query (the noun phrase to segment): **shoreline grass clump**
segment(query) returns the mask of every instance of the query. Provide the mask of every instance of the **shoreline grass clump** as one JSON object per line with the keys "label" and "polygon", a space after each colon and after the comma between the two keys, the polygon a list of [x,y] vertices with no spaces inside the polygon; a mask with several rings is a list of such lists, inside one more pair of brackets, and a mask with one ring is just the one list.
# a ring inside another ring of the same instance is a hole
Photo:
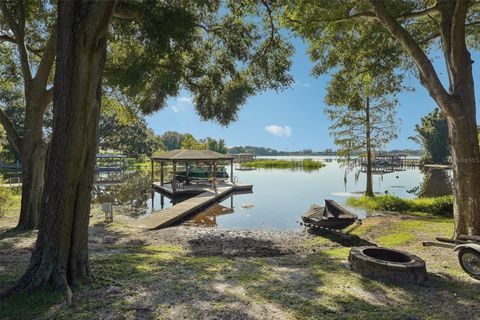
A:
{"label": "shoreline grass clump", "polygon": [[246,162],[241,163],[241,167],[260,168],[271,168],[288,169],[293,168],[314,169],[319,169],[324,167],[325,165],[324,163],[310,159],[296,160],[267,159],[258,159],[258,160]]}
{"label": "shoreline grass clump", "polygon": [[347,199],[347,204],[354,207],[361,208],[371,211],[391,211],[407,213],[422,213],[437,216],[453,216],[453,196],[448,196],[425,198],[405,199],[390,195],[381,195],[383,196],[368,197],[364,196],[357,198],[351,198]]}

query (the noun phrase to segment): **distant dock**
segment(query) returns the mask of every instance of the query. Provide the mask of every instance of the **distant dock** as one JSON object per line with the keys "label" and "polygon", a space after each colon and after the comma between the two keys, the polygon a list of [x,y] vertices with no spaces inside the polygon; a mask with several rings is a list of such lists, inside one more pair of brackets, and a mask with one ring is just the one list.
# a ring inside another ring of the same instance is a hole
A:
{"label": "distant dock", "polygon": [[[150,229],[159,229],[168,227],[190,215],[213,204],[227,195],[236,191],[251,191],[253,187],[252,185],[223,183],[215,189],[207,188],[203,189],[197,188],[193,188],[184,191],[192,193],[193,192],[200,192],[198,195],[181,202],[167,209],[154,212],[146,217],[135,222],[135,225]],[[158,190],[165,192],[171,191],[171,189],[165,186],[153,183],[153,187]],[[176,194],[178,195],[178,190]]]}

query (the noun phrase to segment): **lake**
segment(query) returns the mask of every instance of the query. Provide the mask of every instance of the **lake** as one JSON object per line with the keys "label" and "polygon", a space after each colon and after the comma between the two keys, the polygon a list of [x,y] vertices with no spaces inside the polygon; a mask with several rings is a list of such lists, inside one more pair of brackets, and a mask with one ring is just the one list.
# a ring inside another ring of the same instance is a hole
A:
{"label": "lake", "polygon": [[[299,224],[300,216],[314,203],[323,204],[324,199],[332,199],[342,204],[350,197],[361,195],[365,187],[365,174],[358,168],[346,169],[336,157],[314,157],[301,156],[299,157],[276,157],[284,159],[303,159],[308,158],[325,162],[326,166],[318,170],[310,171],[283,169],[258,169],[251,171],[234,170],[234,174],[240,183],[253,184],[253,193],[245,194],[233,194],[219,203],[200,213],[185,223],[211,227],[248,229],[293,230],[301,228]],[[100,174],[94,187],[93,198],[95,203],[114,202],[114,211],[138,217],[149,214],[153,211],[172,206],[171,200],[151,190],[149,171],[135,171],[123,173],[106,173]],[[418,196],[438,196],[451,194],[451,175],[449,171],[438,169],[423,171],[418,168],[409,168],[385,174],[374,175],[374,191],[382,194],[386,193],[411,199]],[[360,210],[354,210],[363,218],[366,213]]]}

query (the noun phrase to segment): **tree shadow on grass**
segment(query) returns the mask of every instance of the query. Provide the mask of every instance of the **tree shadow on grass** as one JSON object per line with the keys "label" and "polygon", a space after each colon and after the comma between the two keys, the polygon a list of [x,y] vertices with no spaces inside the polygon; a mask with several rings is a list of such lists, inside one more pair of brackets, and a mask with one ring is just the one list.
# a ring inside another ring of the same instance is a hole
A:
{"label": "tree shadow on grass", "polygon": [[7,228],[0,230],[0,240],[13,239],[26,238],[36,234],[36,231],[28,230],[19,230],[15,228]]}
{"label": "tree shadow on grass", "polygon": [[343,233],[334,231],[331,231],[319,228],[308,228],[307,231],[309,234],[325,238],[333,242],[345,247],[362,246],[375,246],[377,245],[364,239],[363,239],[356,235]]}
{"label": "tree shadow on grass", "polygon": [[[269,301],[278,303],[288,309],[298,318],[321,317],[340,319],[344,318],[413,319],[419,319],[427,317],[449,319],[473,319],[480,311],[480,307],[477,302],[479,285],[459,280],[454,280],[455,286],[451,287],[452,283],[433,276],[421,285],[393,283],[369,279],[349,270],[344,265],[347,256],[333,257],[325,250],[308,256],[304,259],[297,260],[297,266],[302,266],[293,277],[283,277],[281,281],[269,281],[254,285],[252,289],[254,293]],[[280,258],[276,260],[279,266],[290,267],[292,262]],[[288,301],[296,301],[290,305]]]}
{"label": "tree shadow on grass", "polygon": [[[122,231],[106,228],[96,236],[110,236],[117,241],[110,243],[112,250],[91,256],[91,264],[98,281],[92,286],[76,288],[73,306],[69,308],[61,307],[60,301],[40,301],[28,308],[21,307],[27,297],[2,302],[10,305],[10,313],[3,316],[17,319],[28,318],[73,318],[77,319],[108,318],[145,319],[160,317],[171,319],[277,319],[288,318],[311,319],[364,319],[372,318],[385,319],[456,318],[473,319],[480,311],[475,294],[480,288],[470,283],[440,279],[433,277],[424,285],[398,285],[365,278],[349,270],[344,266],[347,252],[337,248],[324,250],[308,255],[291,254],[283,248],[269,240],[260,240],[248,237],[226,239],[221,236],[202,236],[188,243],[187,252],[178,246],[166,245],[148,245],[144,242],[121,242]],[[266,248],[270,246],[269,251],[260,250],[261,254],[251,252],[252,248]]]}
{"label": "tree shadow on grass", "polygon": [[207,235],[203,235],[190,240],[188,242],[187,248],[193,256],[213,256],[236,257],[254,257],[279,256],[293,254],[293,250],[279,246],[278,244],[270,240],[258,239],[254,237],[242,236],[229,237],[216,234],[211,234]]}

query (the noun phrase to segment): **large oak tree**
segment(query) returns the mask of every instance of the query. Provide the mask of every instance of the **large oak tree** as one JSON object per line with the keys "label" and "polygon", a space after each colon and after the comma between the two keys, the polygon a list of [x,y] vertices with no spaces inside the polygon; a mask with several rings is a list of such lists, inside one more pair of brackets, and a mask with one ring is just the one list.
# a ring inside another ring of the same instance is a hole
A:
{"label": "large oak tree", "polygon": [[[447,118],[453,166],[454,215],[456,225],[455,234],[480,234],[480,154],[478,143],[476,116],[476,106],[472,68],[473,62],[468,49],[478,48],[480,31],[480,1],[458,0],[445,1],[423,0],[402,0],[386,1],[370,0],[348,1],[334,1],[286,0],[281,2],[283,6],[285,23],[308,41],[310,45],[309,50],[312,60],[316,62],[315,72],[324,73],[339,66],[337,61],[345,61],[337,58],[345,54],[357,58],[350,61],[354,63],[369,51],[383,52],[383,40],[386,34],[397,42],[397,49],[386,55],[382,55],[378,63],[389,63],[389,57],[405,56],[404,62],[394,66],[399,73],[413,70]],[[447,86],[442,83],[429,55],[432,51],[442,53],[448,76]],[[368,36],[362,30],[365,25],[378,26],[383,32],[377,37]]]}
{"label": "large oak tree", "polygon": [[[98,137],[98,128],[102,90],[102,76],[107,55],[125,40],[128,45],[120,47],[123,53],[114,56],[118,59],[106,68],[107,83],[113,94],[120,94],[135,103],[146,113],[164,108],[167,97],[178,94],[181,87],[191,91],[196,110],[203,119],[212,119],[224,125],[235,120],[237,112],[249,96],[268,88],[279,89],[291,83],[289,73],[291,48],[276,31],[273,19],[267,19],[263,25],[247,17],[269,9],[258,5],[255,1],[243,2],[232,1],[224,3],[216,0],[192,1],[173,0],[160,2],[140,1],[79,1],[60,1],[58,5],[57,38],[57,57],[54,87],[54,115],[52,139],[49,148],[37,243],[27,270],[15,289],[30,289],[46,285],[61,289],[70,297],[70,287],[78,283],[89,283],[92,279],[88,259],[88,228],[91,192]],[[118,24],[110,22],[114,16],[119,18]],[[106,46],[109,38],[113,46]]]}
{"label": "large oak tree", "polygon": [[[105,75],[106,94],[111,95],[146,113],[154,112],[164,107],[166,97],[178,95],[181,88],[193,92],[197,113],[205,120],[214,120],[223,125],[235,120],[237,110],[251,94],[267,88],[280,88],[291,81],[288,71],[290,64],[287,58],[292,52],[292,47],[281,39],[269,14],[263,23],[247,17],[264,15],[268,8],[253,1],[232,1],[210,0],[195,1],[179,0],[158,1],[127,0],[119,1],[114,12],[107,45],[107,65]],[[2,63],[8,70],[17,70],[12,76],[17,88],[24,91],[22,108],[25,112],[24,120],[19,126],[4,108],[0,106],[0,122],[5,129],[11,146],[16,150],[22,161],[23,180],[21,213],[18,225],[18,229],[32,229],[37,225],[41,195],[43,188],[45,160],[47,145],[43,130],[45,112],[51,103],[53,93],[52,72],[55,56],[56,31],[55,24],[56,4],[46,0],[1,0],[0,33],[0,43]],[[269,29],[263,32],[262,25]]]}
{"label": "large oak tree", "polygon": [[[10,72],[8,78],[18,92],[23,89],[24,117],[22,127],[16,126],[14,119],[5,112],[5,108],[0,108],[0,121],[6,132],[10,145],[20,157],[22,164],[22,200],[20,216],[17,228],[22,230],[27,229],[33,229],[38,223],[38,215],[44,182],[44,170],[47,147],[43,132],[44,114],[52,101],[53,91],[51,84],[51,72],[53,68],[55,57],[56,33],[54,26],[54,11],[43,1],[4,0],[0,2],[0,45],[5,47],[0,52],[2,67],[12,71],[18,69],[18,73]],[[3,82],[0,88],[2,96],[13,89],[6,86]],[[12,47],[16,49],[16,57],[11,51]],[[34,19],[38,23],[32,23]]]}

